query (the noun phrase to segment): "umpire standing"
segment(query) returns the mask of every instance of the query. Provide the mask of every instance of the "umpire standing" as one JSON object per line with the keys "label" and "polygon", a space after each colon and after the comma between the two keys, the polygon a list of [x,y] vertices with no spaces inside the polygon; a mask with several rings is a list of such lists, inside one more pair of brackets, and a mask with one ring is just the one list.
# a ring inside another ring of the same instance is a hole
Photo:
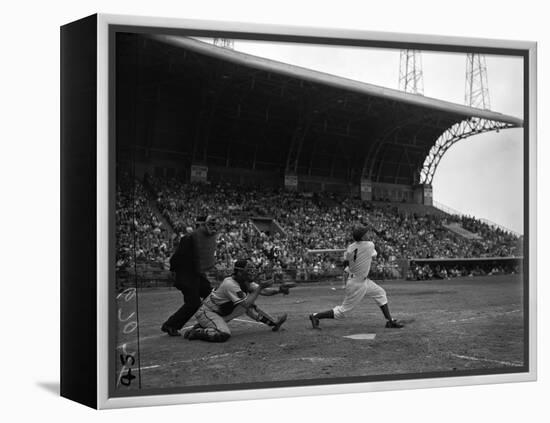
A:
{"label": "umpire standing", "polygon": [[214,267],[215,262],[214,253],[216,248],[217,228],[216,218],[210,215],[197,218],[197,227],[193,232],[182,237],[177,249],[170,259],[170,270],[176,273],[174,286],[183,293],[184,304],[162,325],[161,330],[171,336],[181,336],[179,331],[195,313],[201,305],[201,300],[207,297],[213,288],[204,273]]}

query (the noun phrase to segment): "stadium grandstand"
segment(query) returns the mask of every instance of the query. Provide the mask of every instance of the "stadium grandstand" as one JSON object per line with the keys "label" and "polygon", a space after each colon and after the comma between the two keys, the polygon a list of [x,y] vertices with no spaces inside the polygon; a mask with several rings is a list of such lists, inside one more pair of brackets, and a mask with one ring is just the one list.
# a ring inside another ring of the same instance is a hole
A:
{"label": "stadium grandstand", "polygon": [[251,257],[258,267],[301,282],[339,276],[343,272],[334,253],[310,253],[314,250],[343,248],[350,240],[350,227],[361,220],[373,228],[373,238],[379,254],[372,274],[374,278],[444,279],[452,277],[521,272],[523,236],[472,217],[455,214],[434,205],[429,175],[433,176],[441,153],[433,154],[435,142],[452,128],[461,128],[454,141],[479,133],[523,126],[522,120],[514,117],[359,82],[234,51],[191,38],[117,34],[116,123],[116,217],[117,279],[122,286],[131,275],[139,275],[145,283],[164,283],[169,277],[167,262],[179,237],[192,229],[196,216],[210,212],[220,216],[222,225],[216,253],[218,279],[228,272],[235,258]]}

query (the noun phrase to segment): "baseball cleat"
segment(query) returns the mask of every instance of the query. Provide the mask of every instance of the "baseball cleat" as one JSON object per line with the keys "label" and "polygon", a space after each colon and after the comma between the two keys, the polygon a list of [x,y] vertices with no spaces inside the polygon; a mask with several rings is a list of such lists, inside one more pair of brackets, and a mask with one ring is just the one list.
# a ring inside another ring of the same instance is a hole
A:
{"label": "baseball cleat", "polygon": [[404,326],[403,324],[394,319],[393,319],[389,321],[388,320],[385,326],[387,328],[403,328]]}
{"label": "baseball cleat", "polygon": [[319,325],[320,321],[319,320],[314,314],[310,314],[309,316],[310,322],[311,320],[312,328],[315,329],[320,329]]}
{"label": "baseball cleat", "polygon": [[161,331],[166,333],[170,336],[181,336],[181,334],[179,331],[172,327],[168,326],[165,324],[164,323],[161,327]]}
{"label": "baseball cleat", "polygon": [[286,320],[287,318],[287,314],[285,313],[279,317],[272,329],[272,331],[278,331],[283,324]]}

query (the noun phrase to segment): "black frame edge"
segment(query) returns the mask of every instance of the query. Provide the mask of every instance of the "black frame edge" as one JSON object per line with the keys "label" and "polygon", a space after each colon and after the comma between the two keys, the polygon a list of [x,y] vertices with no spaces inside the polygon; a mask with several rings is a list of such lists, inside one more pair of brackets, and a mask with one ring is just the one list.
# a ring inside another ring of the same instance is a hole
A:
{"label": "black frame edge", "polygon": [[97,218],[97,38],[97,15],[92,15],[61,27],[60,32],[60,183],[60,246],[60,392],[61,396],[93,408],[97,408]]}

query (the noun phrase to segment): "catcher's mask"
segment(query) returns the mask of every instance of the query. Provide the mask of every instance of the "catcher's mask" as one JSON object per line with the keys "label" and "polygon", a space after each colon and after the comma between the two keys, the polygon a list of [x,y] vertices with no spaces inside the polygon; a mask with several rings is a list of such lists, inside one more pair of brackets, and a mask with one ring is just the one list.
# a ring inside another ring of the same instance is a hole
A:
{"label": "catcher's mask", "polygon": [[248,260],[244,259],[240,259],[235,262],[234,267],[234,273],[240,272],[244,279],[249,280],[254,280],[257,275],[257,271],[253,264]]}

